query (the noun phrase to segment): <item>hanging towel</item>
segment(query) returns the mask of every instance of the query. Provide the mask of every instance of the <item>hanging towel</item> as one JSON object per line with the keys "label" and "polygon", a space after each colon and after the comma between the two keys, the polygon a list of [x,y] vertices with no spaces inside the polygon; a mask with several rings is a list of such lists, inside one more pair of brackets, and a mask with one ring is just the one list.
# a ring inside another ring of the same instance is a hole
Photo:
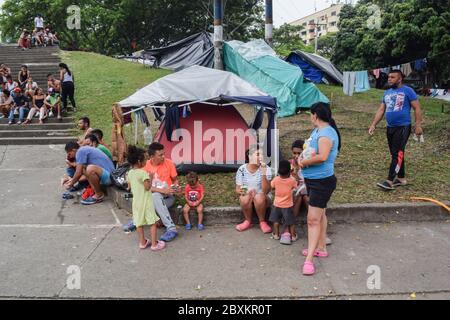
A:
{"label": "hanging towel", "polygon": [[344,94],[349,95],[347,96],[352,96],[355,88],[356,72],[344,72],[343,77],[343,90]]}
{"label": "hanging towel", "polygon": [[355,92],[359,93],[360,92],[364,92],[369,90],[370,89],[370,85],[367,71],[357,71],[356,74],[355,88]]}
{"label": "hanging towel", "polygon": [[412,73],[412,69],[410,63],[406,63],[401,65],[401,70],[405,77],[407,77]]}
{"label": "hanging towel", "polygon": [[380,76],[381,70],[382,69],[374,69],[373,71],[372,69],[373,74],[377,80]]}
{"label": "hanging towel", "polygon": [[391,69],[394,70],[400,70],[401,69],[401,65],[395,65],[394,67],[393,65]]}

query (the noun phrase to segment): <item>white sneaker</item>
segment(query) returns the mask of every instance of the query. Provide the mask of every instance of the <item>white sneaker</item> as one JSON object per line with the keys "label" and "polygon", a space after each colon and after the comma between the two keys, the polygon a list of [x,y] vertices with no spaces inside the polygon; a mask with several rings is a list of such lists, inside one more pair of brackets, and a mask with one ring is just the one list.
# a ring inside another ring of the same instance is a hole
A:
{"label": "white sneaker", "polygon": [[35,118],[38,118],[40,116],[40,112],[37,112],[35,116]]}
{"label": "white sneaker", "polygon": [[54,116],[52,111],[49,112],[49,117],[53,117]]}

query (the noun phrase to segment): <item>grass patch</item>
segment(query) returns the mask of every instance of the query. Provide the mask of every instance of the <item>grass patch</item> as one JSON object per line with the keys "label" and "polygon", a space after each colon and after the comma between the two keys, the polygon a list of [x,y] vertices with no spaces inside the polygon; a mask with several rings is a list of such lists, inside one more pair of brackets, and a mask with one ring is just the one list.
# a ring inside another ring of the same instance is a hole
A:
{"label": "grass patch", "polygon": [[[390,202],[409,201],[411,196],[427,196],[442,200],[450,200],[450,115],[441,113],[442,101],[423,97],[419,98],[424,112],[424,122],[425,144],[420,144],[410,139],[406,152],[406,168],[409,185],[389,193],[379,190],[375,184],[387,176],[390,159],[385,132],[385,122],[380,123],[374,136],[370,137],[367,131],[383,95],[383,91],[375,89],[349,97],[344,95],[341,87],[320,85],[319,89],[331,99],[334,117],[341,130],[343,147],[336,163],[336,173],[338,180],[338,188],[332,197],[332,204],[347,203]],[[89,115],[93,126],[104,130],[106,140],[110,143],[111,119],[111,107],[114,102],[120,101],[147,84],[169,73],[168,71],[144,68],[143,66],[90,53],[74,52],[64,52],[62,58],[74,71],[76,78],[76,96],[79,107],[76,116]],[[234,174],[211,174],[199,176],[206,189],[205,204],[209,206],[228,206],[237,204],[237,198],[234,193]],[[308,137],[312,128],[307,112],[295,116],[279,119],[281,153],[287,158],[290,154],[290,145],[295,139]],[[125,131],[130,142],[134,135],[130,126]],[[142,141],[142,125],[139,130],[139,141]],[[249,120],[251,111],[243,116]],[[180,180],[185,183],[184,176]],[[152,126],[153,132],[157,126]]]}

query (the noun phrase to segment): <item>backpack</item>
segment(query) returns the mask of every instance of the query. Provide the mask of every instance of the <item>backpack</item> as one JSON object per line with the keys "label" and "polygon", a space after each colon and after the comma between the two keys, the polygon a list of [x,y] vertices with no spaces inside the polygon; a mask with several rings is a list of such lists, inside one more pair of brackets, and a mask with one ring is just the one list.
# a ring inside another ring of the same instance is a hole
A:
{"label": "backpack", "polygon": [[126,191],[128,190],[127,175],[130,169],[131,169],[131,165],[127,163],[124,164],[120,166],[111,173],[111,180],[114,185],[118,188]]}

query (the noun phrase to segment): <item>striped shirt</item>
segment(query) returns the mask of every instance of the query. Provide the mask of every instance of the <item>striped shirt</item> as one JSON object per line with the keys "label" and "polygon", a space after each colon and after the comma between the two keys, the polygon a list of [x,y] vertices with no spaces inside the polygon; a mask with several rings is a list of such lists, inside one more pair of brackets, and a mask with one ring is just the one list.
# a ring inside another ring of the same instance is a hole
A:
{"label": "striped shirt", "polygon": [[[254,173],[249,172],[247,168],[247,164],[243,164],[238,170],[236,174],[236,185],[241,186],[247,186],[248,190],[254,190],[258,193],[262,193],[262,178],[261,167]],[[266,177],[269,182],[272,178],[272,176],[270,167],[267,167],[267,173]]]}

